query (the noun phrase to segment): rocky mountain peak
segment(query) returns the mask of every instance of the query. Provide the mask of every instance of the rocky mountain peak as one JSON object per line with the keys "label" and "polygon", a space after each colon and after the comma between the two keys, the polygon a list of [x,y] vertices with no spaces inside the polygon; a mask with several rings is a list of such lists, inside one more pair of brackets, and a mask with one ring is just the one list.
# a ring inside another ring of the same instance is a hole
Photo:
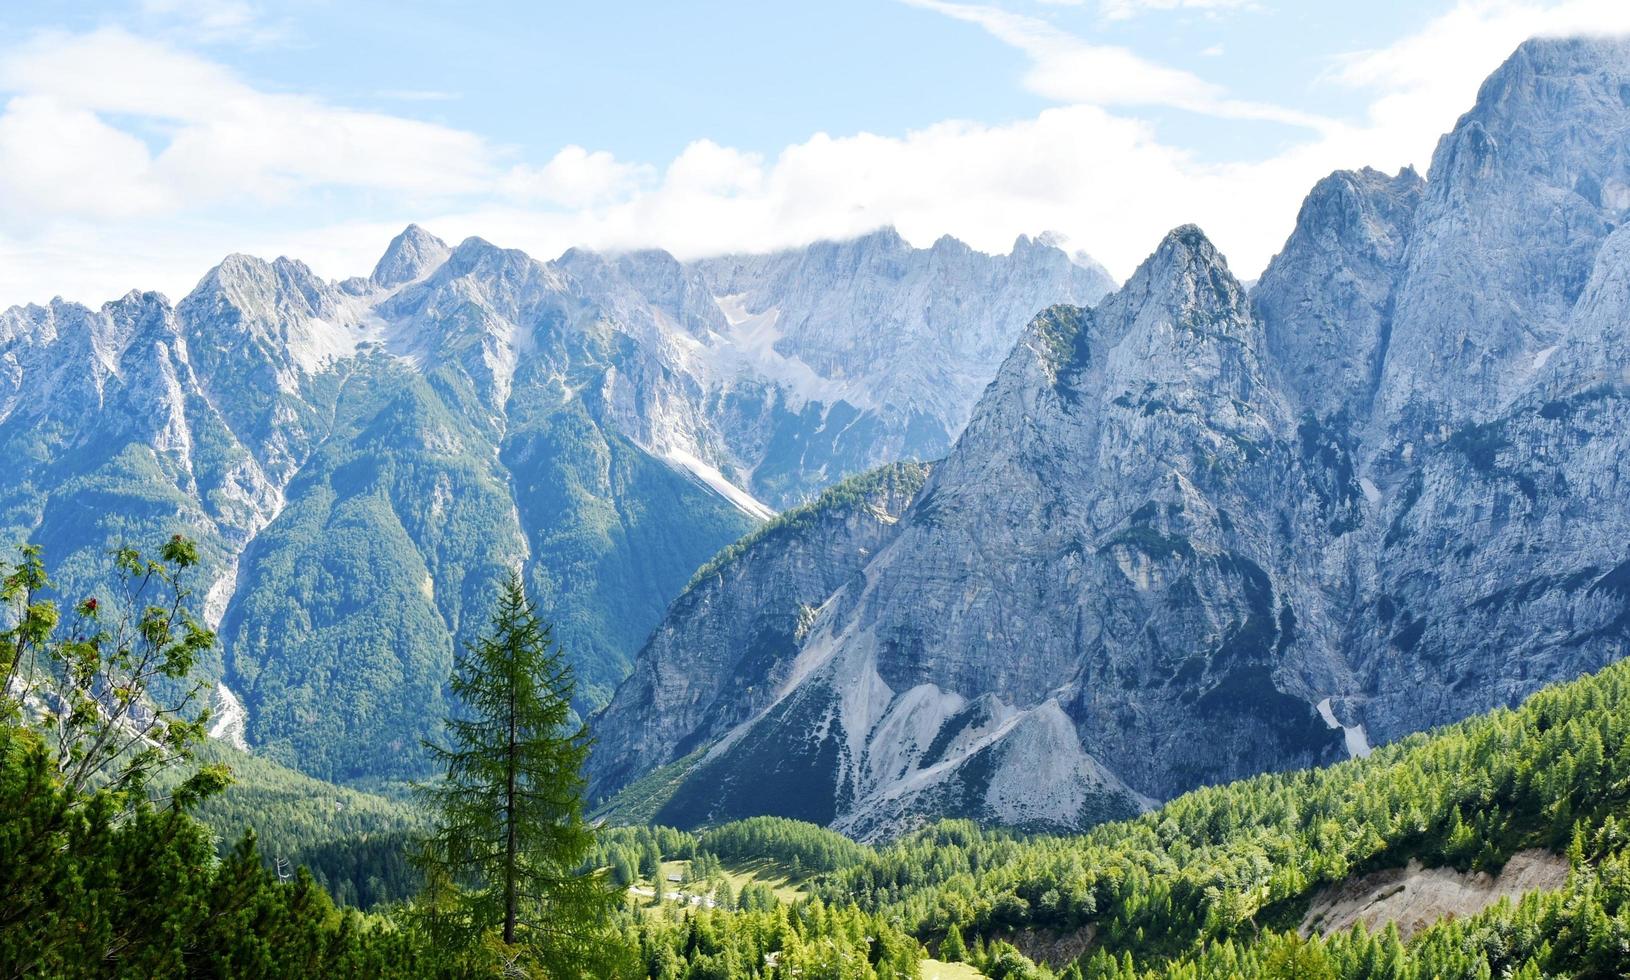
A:
{"label": "rocky mountain peak", "polygon": [[193,291],[178,304],[178,311],[197,319],[226,317],[236,322],[259,323],[269,328],[290,318],[301,320],[338,317],[339,313],[339,293],[331,284],[320,278],[302,262],[284,257],[272,261],[234,252],[203,277]]}
{"label": "rocky mountain peak", "polygon": [[[1563,333],[1573,305],[1588,280],[1601,244],[1630,204],[1630,148],[1621,137],[1630,127],[1630,39],[1535,39],[1521,45],[1481,87],[1476,104],[1438,144],[1396,294],[1392,333],[1381,380],[1377,422],[1398,442],[1414,442],[1500,410],[1515,398]],[[1444,388],[1444,376],[1459,378],[1459,384]]]}
{"label": "rocky mountain peak", "polygon": [[1129,331],[1159,322],[1201,333],[1224,333],[1245,341],[1251,319],[1246,308],[1244,289],[1229,269],[1225,258],[1198,226],[1188,224],[1169,231],[1151,256],[1138,267],[1124,286],[1101,302],[1097,311],[1109,342],[1116,342]]}
{"label": "rocky mountain peak", "polygon": [[[1106,284],[1050,247],[1033,245],[1018,257],[984,254],[952,240],[915,250],[890,228],[855,241],[685,263],[662,251],[572,252],[549,264],[474,237],[451,248],[415,225],[396,236],[370,277],[329,284],[299,262],[232,255],[170,311],[156,294],[133,294],[98,312],[66,303],[0,313],[0,437],[21,474],[0,490],[22,536],[42,529],[54,553],[104,555],[115,529],[84,522],[72,496],[88,485],[130,487],[147,528],[196,526],[210,556],[212,622],[221,624],[226,678],[249,712],[249,744],[327,773],[413,766],[391,743],[413,745],[437,709],[455,641],[484,620],[482,583],[522,562],[581,671],[584,713],[597,704],[697,566],[766,514],[756,499],[791,508],[845,476],[889,460],[942,458],[1025,321],[1054,302],[1094,302]],[[900,523],[911,491],[891,483],[818,518],[853,535],[813,558],[809,588],[790,593],[765,641],[789,646],[808,624],[812,605],[878,551]],[[335,599],[289,586],[289,560],[331,566],[345,594]],[[380,709],[308,722],[281,710],[290,697],[333,705],[359,701]],[[753,664],[776,658],[751,646],[719,650]],[[767,623],[752,600],[730,614]],[[373,611],[409,619],[377,627]]]}
{"label": "rocky mountain peak", "polygon": [[1156,250],[1143,266],[1151,276],[1175,275],[1192,281],[1210,277],[1215,269],[1227,270],[1226,260],[1200,227],[1191,223],[1174,228],[1165,235]]}
{"label": "rocky mountain peak", "polygon": [[1358,171],[1338,171],[1319,181],[1303,202],[1293,232],[1251,293],[1253,305],[1265,328],[1270,366],[1283,391],[1302,409],[1324,419],[1342,412],[1355,419],[1367,416],[1391,323],[1393,293],[1426,184],[1411,167],[1391,176],[1366,167]]}
{"label": "rocky mountain peak", "polygon": [[465,239],[451,251],[443,273],[448,277],[469,275],[477,271],[496,271],[500,267],[534,262],[523,251],[502,248],[478,236],[472,236]]}
{"label": "rocky mountain peak", "polygon": [[393,288],[422,278],[432,272],[448,259],[452,251],[447,244],[418,225],[410,224],[391,241],[370,276],[372,283],[387,288]]}
{"label": "rocky mountain peak", "polygon": [[168,333],[174,332],[176,328],[170,303],[163,294],[152,291],[143,292],[133,289],[119,299],[103,305],[102,312],[115,326],[118,331],[128,335],[144,329],[155,329]]}
{"label": "rocky mountain peak", "polygon": [[847,241],[834,242],[839,245],[847,244],[852,246],[855,251],[864,252],[894,252],[911,249],[911,246],[892,224],[885,225]]}
{"label": "rocky mountain peak", "polygon": [[674,342],[668,334],[673,327],[694,338],[725,333],[729,325],[702,271],[694,265],[679,262],[671,253],[657,248],[604,253],[582,248],[571,248],[549,266],[567,273],[605,316],[627,324],[630,333],[656,348],[667,347]]}

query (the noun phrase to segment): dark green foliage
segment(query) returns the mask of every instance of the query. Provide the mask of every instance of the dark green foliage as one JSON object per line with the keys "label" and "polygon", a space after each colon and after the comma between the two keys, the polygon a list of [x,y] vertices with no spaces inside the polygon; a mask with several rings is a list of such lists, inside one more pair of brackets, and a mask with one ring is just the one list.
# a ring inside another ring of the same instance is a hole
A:
{"label": "dark green foliage", "polygon": [[904,498],[911,498],[922,488],[932,468],[932,464],[906,461],[886,465],[849,478],[824,491],[813,501],[785,511],[724,548],[694,573],[686,587],[686,593],[705,580],[716,575],[749,551],[762,547],[772,548],[832,515],[841,515],[881,494],[894,494]]}
{"label": "dark green foliage", "polygon": [[227,767],[233,776],[230,785],[198,806],[195,816],[216,833],[227,847],[247,831],[254,831],[260,853],[269,866],[305,867],[339,904],[366,910],[378,904],[406,901],[421,890],[424,877],[409,859],[411,838],[427,826],[422,813],[407,803],[330,784],[211,741],[199,749],[200,760]]}
{"label": "dark green foliage", "polygon": [[626,786],[610,798],[599,802],[591,813],[592,819],[602,819],[617,824],[641,824],[654,822],[657,814],[669,801],[705,753],[704,747],[645,775]]}
{"label": "dark green foliage", "polygon": [[732,863],[764,859],[788,868],[796,859],[807,872],[834,871],[860,863],[870,850],[833,831],[813,825],[777,817],[759,816],[724,825],[700,834],[698,848]]}
{"label": "dark green foliage", "polygon": [[779,980],[796,977],[841,980],[916,980],[922,955],[920,946],[888,920],[846,907],[831,907],[815,901],[796,905],[732,913],[706,910],[676,914],[649,913],[629,930],[640,959],[641,974],[654,980]]}
{"label": "dark green foliage", "polygon": [[442,975],[423,942],[385,922],[338,910],[308,875],[299,872],[285,885],[267,868],[248,837],[219,862],[210,832],[181,810],[130,801],[108,790],[79,795],[64,787],[54,773],[45,741],[31,731],[0,725],[0,877],[0,972],[7,976],[74,977],[128,976],[367,977]]}
{"label": "dark green foliage", "polygon": [[445,779],[422,790],[438,824],[424,846],[428,883],[424,915],[435,933],[459,937],[467,946],[494,932],[547,974],[560,977],[616,964],[604,928],[618,893],[600,870],[581,867],[594,845],[594,834],[582,819],[583,765],[590,749],[585,727],[571,725],[572,672],[515,577],[503,587],[490,633],[472,645],[458,661],[450,686],[461,713],[447,720],[447,745],[429,745],[433,757],[446,769]]}
{"label": "dark green foliage", "polygon": [[[283,493],[287,503],[241,556],[237,589],[221,629],[230,658],[224,675],[249,708],[249,742],[256,752],[320,778],[368,784],[429,774],[421,743],[446,711],[442,692],[457,649],[485,624],[498,586],[516,563],[566,646],[582,681],[574,709],[585,716],[607,699],[640,646],[699,563],[750,528],[754,521],[713,491],[607,429],[584,400],[562,401],[554,364],[571,365],[574,390],[599,391],[615,350],[610,339],[574,336],[575,348],[521,366],[510,404],[488,404],[454,352],[422,371],[382,354],[357,357],[321,378],[321,387],[293,400],[322,407],[302,414],[302,452],[311,451]],[[173,490],[152,464],[137,483]],[[540,345],[564,343],[540,324]],[[186,513],[186,497],[178,496],[169,514]]]}
{"label": "dark green foliage", "polygon": [[259,535],[241,570],[242,586],[223,629],[231,659],[229,676],[249,707],[250,740],[263,755],[323,778],[347,780],[385,773],[400,778],[425,772],[419,742],[444,711],[440,693],[453,660],[454,634],[449,623],[484,621],[490,596],[521,544],[518,531],[505,522],[512,509],[507,488],[483,434],[444,406],[441,395],[426,377],[379,359],[364,362],[346,386],[329,435],[285,491],[290,503]]}
{"label": "dark green foliage", "polygon": [[755,522],[705,487],[617,435],[605,432],[577,406],[561,408],[511,433],[503,446],[503,462],[512,474],[519,515],[539,559],[528,568],[528,584],[581,672],[580,712],[585,714],[604,703],[625,675],[633,657],[702,560],[750,530]]}
{"label": "dark green foliage", "polygon": [[1069,382],[1072,375],[1090,364],[1090,337],[1093,320],[1091,311],[1083,308],[1065,305],[1055,305],[1044,310],[1035,317],[1029,328],[1041,346],[1045,368],[1051,375],[1055,392],[1072,404],[1079,400],[1079,395]]}
{"label": "dark green foliage", "polygon": [[[119,800],[144,799],[150,779],[174,762],[184,759],[204,736],[207,713],[199,703],[202,684],[192,676],[197,662],[213,648],[215,635],[201,625],[190,609],[191,590],[183,580],[199,561],[196,544],[177,533],[161,547],[156,558],[123,546],[112,555],[117,574],[109,594],[86,596],[75,603],[67,623],[49,594],[53,588],[37,546],[23,546],[18,564],[5,569],[0,582],[0,603],[11,626],[0,633],[0,724],[28,717],[49,733],[53,770],[71,795],[97,786]],[[223,772],[209,766],[170,786],[171,795],[186,805],[219,787]]]}

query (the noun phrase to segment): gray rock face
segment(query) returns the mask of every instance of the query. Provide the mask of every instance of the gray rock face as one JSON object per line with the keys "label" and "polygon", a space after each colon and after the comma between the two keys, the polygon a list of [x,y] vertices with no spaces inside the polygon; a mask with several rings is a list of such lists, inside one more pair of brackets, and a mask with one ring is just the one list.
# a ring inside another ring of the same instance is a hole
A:
{"label": "gray rock face", "polygon": [[870,402],[921,415],[946,429],[947,449],[972,405],[1032,313],[1050,303],[1094,303],[1114,285],[1100,266],[1075,264],[1061,249],[1020,236],[1009,256],[988,256],[946,236],[926,251],[913,249],[890,228],[853,241],[819,243],[806,249],[765,256],[730,257],[702,262],[699,269],[715,291],[731,298],[741,317],[773,320],[767,346],[773,354],[810,368],[828,389],[865,407]]}
{"label": "gray rock face", "polygon": [[[784,252],[770,264],[824,277],[811,284],[794,271],[756,289],[750,328],[701,264],[682,264],[661,251],[602,256],[574,251],[549,264],[473,237],[453,248],[413,225],[392,240],[370,277],[327,283],[298,261],[230,255],[178,303],[134,293],[97,311],[61,302],[0,312],[0,441],[12,461],[0,482],[0,529],[6,542],[39,541],[68,591],[101,589],[111,546],[160,542],[179,530],[201,541],[207,619],[221,632],[224,660],[214,667],[245,708],[244,731],[252,748],[329,778],[409,776],[420,740],[443,713],[442,690],[456,647],[483,626],[496,579],[520,568],[578,668],[581,711],[602,705],[665,609],[703,561],[775,512],[754,495],[783,506],[894,456],[944,449],[1035,304],[1096,296],[1108,285],[1052,247],[1029,244],[1012,257],[987,257],[954,246],[889,251],[898,279],[873,283],[874,260],[837,270]],[[947,306],[932,323],[968,350],[957,369],[978,377],[928,408],[894,406],[879,385],[944,372],[940,333],[921,330],[891,341],[892,374],[862,377],[856,368],[921,297],[927,280]],[[863,280],[878,315],[821,320],[821,369],[772,349],[773,308],[818,304],[821,291],[854,289]],[[993,276],[1007,282],[1002,315],[988,317]],[[870,254],[871,246],[824,243],[811,252]],[[961,256],[954,270],[931,273],[947,249]]]}
{"label": "gray rock face", "polygon": [[1463,426],[1425,452],[1421,463],[1386,500],[1373,587],[1364,595],[1376,628],[1354,635],[1355,666],[1368,698],[1362,713],[1372,733],[1389,740],[1421,726],[1421,721],[1455,717],[1514,701],[1543,683],[1596,669],[1630,651],[1630,549],[1622,532],[1627,516],[1625,488],[1630,485],[1630,361],[1625,343],[1630,325],[1630,235],[1621,227],[1607,239],[1559,340],[1557,353],[1507,409]]}
{"label": "gray rock face", "polygon": [[[1630,234],[1624,233],[1627,42],[1543,40],[1526,43],[1484,86],[1477,105],[1442,142],[1428,182],[1411,173],[1339,172],[1314,187],[1289,240],[1249,298],[1197,228],[1175,230],[1130,281],[1092,310],[1057,306],[1036,317],[979,402],[966,429],[873,557],[823,598],[796,648],[754,675],[775,679],[732,729],[686,721],[663,734],[684,764],[670,776],[662,819],[695,823],[769,811],[816,819],[861,836],[889,836],[929,816],[960,815],[1025,826],[1078,827],[1203,783],[1327,760],[1513,700],[1630,652],[1629,483]],[[635,666],[646,687],[624,689],[597,723],[600,729],[638,730],[672,690],[707,689],[713,665],[686,649],[661,652],[666,676]],[[797,559],[745,569],[732,592],[775,595],[792,577],[811,583]],[[658,636],[685,637],[700,615],[684,604],[671,610]],[[632,771],[599,769],[595,788],[610,793]],[[727,633],[708,636],[709,646],[742,646]]]}
{"label": "gray rock face", "polygon": [[1379,395],[1380,422],[1398,440],[1484,415],[1511,402],[1561,335],[1603,241],[1630,205],[1630,148],[1621,137],[1630,125],[1630,60],[1625,39],[1576,39],[1527,42],[1481,86],[1476,104],[1439,143],[1397,291],[1394,324]]}
{"label": "gray rock face", "polygon": [[[884,547],[824,602],[794,656],[784,656],[778,691],[703,756],[657,819],[700,821],[729,818],[765,805],[864,835],[890,832],[921,817],[949,812],[1027,826],[1072,827],[1128,812],[1197,778],[1331,758],[1339,743],[1310,706],[1276,690],[1272,675],[1293,621],[1272,585],[1278,519],[1256,502],[1283,496],[1290,463],[1285,406],[1264,382],[1261,329],[1220,256],[1197,228],[1175,231],[1127,284],[1095,310],[1058,307],[1038,316],[991,384],[952,455],[933,474]],[[599,730],[637,728],[662,687],[624,688],[599,722]],[[658,635],[689,630],[689,610],[677,606]],[[715,729],[673,740],[676,749],[705,743]],[[606,772],[596,786],[615,789],[618,773]]]}
{"label": "gray rock face", "polygon": [[637,661],[635,674],[622,684],[597,729],[596,786],[620,786],[642,773],[669,764],[712,741],[765,707],[790,666],[794,652],[816,616],[817,606],[858,571],[892,538],[901,513],[921,488],[930,468],[922,463],[898,463],[850,479],[762,527],[699,570]]}
{"label": "gray rock face", "polygon": [[1094,303],[1113,285],[1100,266],[1072,260],[1060,248],[1021,236],[1008,256],[988,256],[947,237],[928,249],[914,249],[891,228],[858,239],[761,256],[728,256],[683,266],[662,252],[638,252],[608,258],[573,250],[560,263],[613,305],[621,321],[646,322],[647,336],[669,336],[667,362],[697,378],[717,430],[682,449],[708,459],[745,489],[774,507],[788,507],[840,478],[901,458],[941,458],[961,431],[978,396],[1034,311],[1052,303]]}
{"label": "gray rock face", "polygon": [[446,244],[414,223],[393,239],[370,276],[370,283],[387,288],[397,287],[419,279],[438,268],[448,259],[450,252]]}
{"label": "gray rock face", "polygon": [[1286,246],[1271,262],[1251,294],[1257,313],[1266,326],[1269,364],[1282,373],[1275,384],[1296,409],[1324,419],[1343,414],[1356,419],[1366,419],[1392,328],[1393,294],[1425,182],[1410,168],[1393,177],[1369,169],[1335,173],[1316,184],[1305,202]]}

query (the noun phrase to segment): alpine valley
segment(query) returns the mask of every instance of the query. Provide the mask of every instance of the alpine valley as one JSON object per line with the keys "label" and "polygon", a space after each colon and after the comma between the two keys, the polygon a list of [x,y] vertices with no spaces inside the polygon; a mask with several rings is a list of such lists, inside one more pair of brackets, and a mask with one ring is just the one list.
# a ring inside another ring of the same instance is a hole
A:
{"label": "alpine valley", "polygon": [[943,462],[895,465],[845,483],[771,522],[703,568],[664,616],[595,726],[590,782],[610,814],[694,827],[767,812],[829,825],[859,839],[892,838],[932,818],[957,815],[1026,829],[1073,830],[1138,811],[1200,785],[1335,761],[1413,732],[1514,703],[1541,686],[1599,668],[1630,651],[1630,227],[1630,42],[1538,39],[1525,43],[1482,86],[1475,104],[1439,142],[1429,173],[1336,172],[1311,189],[1287,242],[1254,286],[1245,288],[1198,227],[1174,229],[1126,283],[1095,305],[1055,304],[1030,320]]}
{"label": "alpine valley", "polygon": [[[1172,228],[1123,283],[1057,232],[1020,236],[1004,255],[877,230],[766,254],[714,254],[697,242],[809,242],[812,205],[826,228],[960,227],[1009,200],[1061,202],[1060,225],[1099,213],[1057,182],[1135,197],[1083,142],[1037,140],[1083,121],[1125,129],[1152,149],[1186,156],[1184,174],[1233,174],[1154,131],[1175,118],[1317,130],[1332,117],[1224,97],[1208,79],[1087,40],[1147,24],[1307,23],[1340,37],[1338,16],[1239,2],[968,3],[939,0],[801,11],[823,56],[815,95],[841,102],[824,45],[891,43],[903,74],[915,65],[890,31],[979,30],[1031,60],[1024,96],[1050,99],[1109,64],[1114,90],[1011,124],[943,122],[905,136],[816,136],[770,160],[699,139],[664,172],[571,145],[540,170],[484,133],[252,86],[248,66],[286,52],[260,5],[161,2],[110,10],[94,36],[43,28],[21,57],[0,49],[0,199],[14,194],[27,134],[64,161],[144,171],[93,189],[47,173],[48,242],[94,205],[149,219],[125,189],[243,158],[245,192],[305,185],[325,223],[349,208],[532,219],[601,242],[654,240],[677,216],[718,220],[668,251],[571,249],[547,262],[473,236],[454,246],[409,224],[365,276],[330,281],[295,259],[228,255],[179,300],[135,290],[96,309],[59,299],[0,315],[0,977],[643,978],[657,980],[1517,980],[1630,974],[1630,37],[1532,37],[1509,54],[1436,147],[1427,171],[1340,170],[1315,182],[1262,275],[1244,283],[1200,226]],[[636,59],[682,94],[692,76],[645,52],[659,24],[663,51],[722,73],[652,8],[618,26],[619,46],[535,45],[537,28],[592,23],[594,5],[495,5],[513,18],[417,9],[387,36],[426,86],[377,96],[475,120],[471,61],[405,57],[439,23],[499,63],[491,115],[542,68],[498,55],[516,42],[576,82],[584,119],[644,130],[612,76]],[[1607,0],[1467,1],[1362,64],[1410,65],[1450,33],[1487,66],[1543,17],[1606,16]],[[210,89],[151,111],[139,71],[58,72],[58,47],[174,70],[153,84]],[[727,114],[759,105],[746,38],[785,24],[781,10],[713,29],[735,49]],[[429,176],[349,172],[436,136],[453,186],[415,197]],[[952,169],[1001,185],[920,213],[892,202],[900,166],[919,173],[923,149],[947,148],[905,197],[948,197]],[[333,159],[294,161],[273,135],[298,130],[334,140]],[[1347,142],[1347,131],[1243,167],[1252,179]],[[288,28],[347,30],[336,5],[294,5]],[[1397,145],[1391,93],[1370,105],[1376,146]],[[155,250],[198,229],[153,217]],[[809,38],[780,31],[789,80]],[[104,241],[61,279],[95,278]],[[1348,57],[1311,48],[1276,69]],[[289,62],[323,73],[319,44]]]}

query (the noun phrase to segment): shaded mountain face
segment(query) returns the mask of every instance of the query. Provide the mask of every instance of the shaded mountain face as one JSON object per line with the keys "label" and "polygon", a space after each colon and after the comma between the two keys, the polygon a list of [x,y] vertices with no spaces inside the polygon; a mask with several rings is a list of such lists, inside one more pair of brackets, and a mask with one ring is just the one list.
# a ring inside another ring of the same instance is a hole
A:
{"label": "shaded mountain face", "polygon": [[[639,757],[663,779],[641,781],[642,805],[672,823],[702,823],[768,811],[819,820],[859,836],[889,836],[932,816],[957,815],[1022,826],[1074,829],[1205,783],[1367,752],[1368,745],[1504,704],[1630,651],[1626,480],[1630,242],[1624,231],[1630,43],[1545,40],[1526,43],[1483,87],[1477,106],[1441,144],[1430,175],[1338,172],[1313,188],[1291,236],[1249,297],[1198,228],[1178,228],[1124,286],[1093,308],[1052,307],[1034,319],[982,397],[956,446],[862,560],[836,563],[850,529],[842,523],[741,568],[707,607],[676,603],[655,636],[708,635],[705,644],[650,644],[595,727],[613,734],[676,718]],[[731,702],[748,717],[693,707],[718,691],[716,649],[746,649],[746,625],[722,628],[712,612],[748,595],[781,596],[811,610],[780,656],[752,668],[753,697]],[[606,758],[591,760],[593,790],[608,798],[640,772]],[[843,583],[816,595],[809,561],[843,570]]]}
{"label": "shaded mountain face", "polygon": [[[325,778],[397,778],[417,771],[420,742],[444,713],[443,690],[456,647],[484,627],[496,581],[518,569],[577,666],[581,711],[603,704],[667,606],[705,560],[770,516],[848,475],[904,455],[942,455],[1034,307],[1055,301],[1093,301],[1110,286],[1104,274],[1026,239],[1010,256],[984,256],[950,242],[913,250],[891,232],[774,256],[684,264],[659,251],[607,256],[575,251],[550,264],[473,238],[453,248],[413,225],[392,241],[370,276],[328,283],[298,261],[229,256],[178,303],[135,292],[96,311],[61,301],[0,312],[0,441],[11,463],[0,480],[0,537],[42,543],[67,595],[104,588],[111,547],[155,545],[179,530],[201,541],[206,617],[222,636],[221,679],[247,710],[245,734],[252,749]],[[833,305],[820,297],[853,291],[864,298]],[[887,351],[888,373],[868,368]]]}

